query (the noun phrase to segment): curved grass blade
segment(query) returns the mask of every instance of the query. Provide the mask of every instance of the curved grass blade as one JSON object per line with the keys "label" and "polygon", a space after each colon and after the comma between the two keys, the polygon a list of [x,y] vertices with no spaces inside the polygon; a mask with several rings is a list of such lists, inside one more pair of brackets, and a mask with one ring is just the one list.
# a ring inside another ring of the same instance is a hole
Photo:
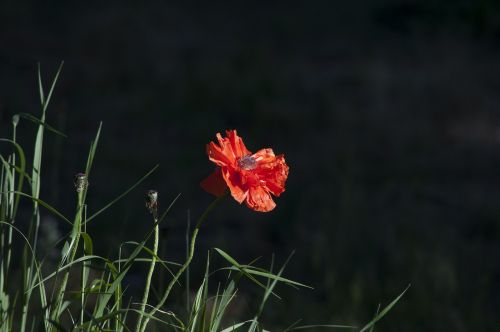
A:
{"label": "curved grass blade", "polygon": [[109,260],[103,257],[96,255],[87,255],[80,257],[69,263],[59,268],[54,272],[49,275],[33,286],[29,289],[26,291],[30,291],[37,287],[41,284],[47,281],[63,271],[78,263],[88,261],[94,259],[98,259],[102,260],[106,262],[109,262]]}
{"label": "curved grass blade", "polygon": [[91,142],[90,150],[88,156],[85,172],[87,176],[89,176],[93,163],[97,147],[99,140],[103,122],[101,121],[98,128],[95,139]]}
{"label": "curved grass blade", "polygon": [[367,324],[359,331],[362,332],[366,331],[369,329],[377,322],[385,316],[394,306],[401,298],[410,287],[411,285],[410,283],[403,292],[398,296],[388,305],[377,315]]}
{"label": "curved grass blade", "polygon": [[291,285],[308,288],[312,289],[312,287],[280,276],[275,275],[271,273],[258,270],[254,268],[250,268],[246,265],[241,265],[233,258],[230,255],[218,248],[214,248],[220,255],[234,266],[227,269],[234,270],[238,270],[242,272],[247,275],[256,275],[283,282]]}
{"label": "curved grass blade", "polygon": [[[133,244],[137,246],[141,246],[141,249],[148,253],[151,256],[155,257],[157,263],[160,263],[173,277],[174,275],[172,271],[171,271],[167,265],[168,264],[178,266],[182,266],[182,264],[169,261],[162,260],[159,256],[154,253],[151,249],[146,246],[140,245],[142,244],[134,241],[128,241],[124,243],[122,243],[122,245],[129,244]],[[135,261],[151,262],[151,259],[146,259],[142,258],[144,259],[135,259]],[[116,263],[117,262],[122,262],[127,260],[121,259],[113,261]]]}
{"label": "curved grass blade", "polygon": [[56,129],[45,122],[32,115],[28,113],[18,113],[19,116],[41,126],[45,127],[45,129],[53,133],[62,137],[67,138],[67,135]]}
{"label": "curved grass blade", "polygon": [[18,173],[23,176],[26,177],[29,182],[31,181],[31,177],[27,174],[24,171],[21,167],[13,164],[14,163],[9,162],[3,158],[0,154],[0,159],[5,168],[12,169],[13,169]]}
{"label": "curved grass blade", "polygon": [[71,225],[72,225],[72,222],[61,213],[49,204],[42,200],[38,198],[36,198],[28,194],[22,192],[16,191],[13,192],[17,194],[31,199],[48,210],[52,213],[57,216]]}
{"label": "curved grass blade", "polygon": [[92,215],[91,216],[87,218],[86,223],[87,223],[93,219],[106,210],[125,196],[129,193],[134,189],[148,177],[160,166],[158,165],[157,165],[152,169],[145,175],[129,188],[127,190],[100,209]]}

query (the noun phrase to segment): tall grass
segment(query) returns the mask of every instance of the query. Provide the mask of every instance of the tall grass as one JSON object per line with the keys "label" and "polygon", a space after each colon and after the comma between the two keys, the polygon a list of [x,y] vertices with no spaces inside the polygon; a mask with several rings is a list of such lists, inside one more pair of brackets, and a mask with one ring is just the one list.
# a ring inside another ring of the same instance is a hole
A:
{"label": "tall grass", "polygon": [[[0,186],[0,331],[132,331],[132,325],[135,331],[167,330],[187,332],[204,331],[230,331],[246,329],[250,332],[265,331],[260,318],[270,297],[278,297],[276,286],[281,283],[292,287],[311,288],[282,276],[291,257],[274,273],[274,257],[269,271],[250,264],[242,264],[222,249],[216,248],[208,255],[203,280],[191,302],[189,295],[189,275],[186,276],[186,295],[188,306],[186,312],[175,313],[166,309],[172,290],[181,283],[183,275],[187,273],[196,251],[196,240],[205,219],[224,197],[216,199],[197,220],[194,228],[187,238],[187,257],[183,263],[172,263],[158,256],[159,236],[159,226],[176,202],[178,195],[163,212],[158,211],[158,192],[148,191],[147,207],[152,216],[152,228],[141,241],[129,241],[119,246],[116,260],[94,254],[92,236],[87,231],[87,225],[112,205],[136,188],[159,167],[154,167],[114,199],[92,213],[86,202],[87,191],[97,189],[89,186],[89,180],[98,146],[102,125],[100,124],[94,139],[90,144],[87,161],[75,178],[75,210],[72,218],[68,218],[49,203],[40,198],[42,160],[46,130],[56,135],[64,135],[46,123],[46,113],[62,68],[62,63],[54,76],[47,94],[38,68],[38,78],[41,112],[39,117],[27,114],[14,115],[12,122],[12,133],[10,138],[1,138],[0,143],[10,146],[7,153],[1,155]],[[71,232],[60,240],[58,261],[53,271],[43,273],[44,257],[39,247],[41,213],[42,209],[71,226]],[[233,301],[238,295],[238,286],[242,278],[246,278],[262,289],[263,295],[257,310],[246,320],[235,322],[228,320],[228,313]],[[149,264],[149,269],[144,278],[144,291],[140,302],[135,302],[126,292],[125,277],[135,264]],[[17,127],[20,120],[32,123],[37,126],[32,163],[28,166],[24,149],[17,142]],[[336,328],[372,331],[374,326],[402,297],[403,292],[361,329],[344,325],[291,325],[283,331],[304,329]],[[214,270],[226,274],[226,283],[218,286],[214,296],[209,295],[210,278],[214,272],[211,268],[209,257],[217,253],[228,265]],[[150,297],[152,280],[159,267],[171,275],[166,288],[151,301]],[[31,206],[27,229],[17,219],[21,199],[29,200]],[[23,248],[20,257],[12,254],[14,245]],[[19,271],[21,278],[14,276]],[[153,246],[149,247],[152,238]]]}

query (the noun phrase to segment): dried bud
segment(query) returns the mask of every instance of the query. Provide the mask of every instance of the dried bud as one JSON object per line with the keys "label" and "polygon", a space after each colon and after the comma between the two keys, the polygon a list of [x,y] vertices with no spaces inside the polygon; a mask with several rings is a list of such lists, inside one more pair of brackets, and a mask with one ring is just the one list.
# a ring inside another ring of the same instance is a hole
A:
{"label": "dried bud", "polygon": [[12,124],[15,126],[17,126],[19,122],[20,116],[17,114],[15,114],[12,118]]}
{"label": "dried bud", "polygon": [[155,190],[149,190],[146,192],[145,199],[145,203],[147,208],[150,213],[155,214],[157,213],[158,205],[158,192]]}
{"label": "dried bud", "polygon": [[75,177],[74,184],[77,192],[79,193],[87,189],[87,188],[89,184],[87,177],[88,176],[84,173],[79,173],[75,175]]}

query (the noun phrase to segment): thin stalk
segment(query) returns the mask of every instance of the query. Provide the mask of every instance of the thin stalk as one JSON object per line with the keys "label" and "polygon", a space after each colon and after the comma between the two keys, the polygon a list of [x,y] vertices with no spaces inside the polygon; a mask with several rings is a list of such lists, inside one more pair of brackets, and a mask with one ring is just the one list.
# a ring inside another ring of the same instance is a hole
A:
{"label": "thin stalk", "polygon": [[[15,169],[13,169],[10,192],[11,190],[11,200],[10,205],[11,203],[10,218],[9,218],[12,225],[14,222],[14,208],[15,204],[14,202],[15,180]],[[13,231],[10,226],[8,231],[7,248],[6,271],[8,275],[11,258],[12,241]],[[16,143],[16,138],[17,134],[16,133],[17,121],[13,121],[13,136],[12,141]],[[12,155],[12,164],[15,168],[16,164],[16,155],[14,152]]]}
{"label": "thin stalk", "polygon": [[[84,261],[82,265],[81,278],[81,303],[80,322],[83,326],[84,319],[84,315],[87,297],[85,288],[87,283],[90,262],[86,261]],[[86,234],[86,222],[85,224],[86,216],[86,206],[85,204],[83,208],[84,210],[83,225],[84,231]],[[85,244],[83,250],[83,255],[85,255],[85,249],[86,251]]]}
{"label": "thin stalk", "polygon": [[[72,242],[69,255],[67,261],[68,264],[72,262],[75,258],[81,233],[82,217],[83,208],[84,202],[85,190],[83,190],[78,192],[78,206],[77,211],[74,222],[72,234],[73,239]],[[60,311],[62,306],[65,292],[67,284],[69,278],[69,274],[70,268],[65,273],[62,280],[55,302],[56,306],[51,318],[53,321],[57,322],[61,313]]]}
{"label": "thin stalk", "polygon": [[146,328],[149,322],[151,317],[163,306],[167,299],[174,285],[184,272],[187,268],[193,259],[196,241],[201,225],[208,215],[227,195],[227,193],[214,200],[200,217],[197,222],[192,234],[190,244],[189,254],[186,261],[182,266],[177,272],[174,277],[170,282],[168,286],[166,291],[158,304],[149,312],[147,317],[145,317],[144,322],[140,331],[142,332],[146,331]]}
{"label": "thin stalk", "polygon": [[[5,248],[5,237],[4,230],[7,228],[2,224],[0,227],[0,240],[1,256],[2,260],[0,263],[0,290],[1,294],[6,293],[4,290],[4,282],[7,273],[4,262]],[[0,189],[2,192],[0,195],[0,219],[5,218],[4,207],[7,204],[4,201],[4,196],[6,196],[6,190],[4,188],[4,171],[8,173],[8,169],[6,169],[5,165],[2,165],[0,176]],[[2,310],[0,318],[0,331],[6,331],[8,326],[8,315],[6,311]]]}
{"label": "thin stalk", "polygon": [[[190,303],[190,271],[189,266],[186,270],[186,312],[189,313]],[[190,210],[187,210],[187,225],[185,237],[186,248],[186,259],[189,255],[189,239],[190,227],[191,221]]]}
{"label": "thin stalk", "polygon": [[[151,282],[151,281],[155,267],[156,262],[156,258],[158,250],[159,234],[159,230],[158,219],[155,213],[154,221],[155,225],[154,232],[154,242],[153,251],[154,255],[151,260],[150,268],[147,275],[146,284],[141,304],[141,312],[145,312],[146,305],[148,300]],[[140,330],[143,315],[141,313],[138,318],[135,331],[139,332]]]}

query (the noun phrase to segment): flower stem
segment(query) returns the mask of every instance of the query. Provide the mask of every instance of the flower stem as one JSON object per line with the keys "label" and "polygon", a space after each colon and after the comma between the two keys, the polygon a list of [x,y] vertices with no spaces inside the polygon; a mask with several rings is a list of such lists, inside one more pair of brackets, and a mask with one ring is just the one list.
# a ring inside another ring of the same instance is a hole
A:
{"label": "flower stem", "polygon": [[213,209],[216,206],[227,196],[227,192],[213,201],[207,208],[204,213],[200,216],[194,229],[192,234],[190,243],[189,248],[189,254],[185,262],[182,266],[177,272],[174,277],[170,282],[163,296],[157,306],[152,309],[145,318],[141,328],[140,332],[144,332],[145,331],[151,317],[163,306],[167,299],[174,285],[178,280],[187,268],[191,262],[194,255],[196,240],[201,225],[208,215]]}
{"label": "flower stem", "polygon": [[[148,300],[149,293],[151,281],[155,267],[158,248],[159,236],[159,231],[158,220],[156,216],[154,218],[155,227],[154,230],[154,242],[153,251],[154,255],[152,256],[150,268],[147,276],[145,289],[144,290],[143,298],[141,304],[141,312],[145,312],[146,305]],[[141,325],[143,316],[144,315],[140,314],[137,322],[135,331],[139,332]]]}

